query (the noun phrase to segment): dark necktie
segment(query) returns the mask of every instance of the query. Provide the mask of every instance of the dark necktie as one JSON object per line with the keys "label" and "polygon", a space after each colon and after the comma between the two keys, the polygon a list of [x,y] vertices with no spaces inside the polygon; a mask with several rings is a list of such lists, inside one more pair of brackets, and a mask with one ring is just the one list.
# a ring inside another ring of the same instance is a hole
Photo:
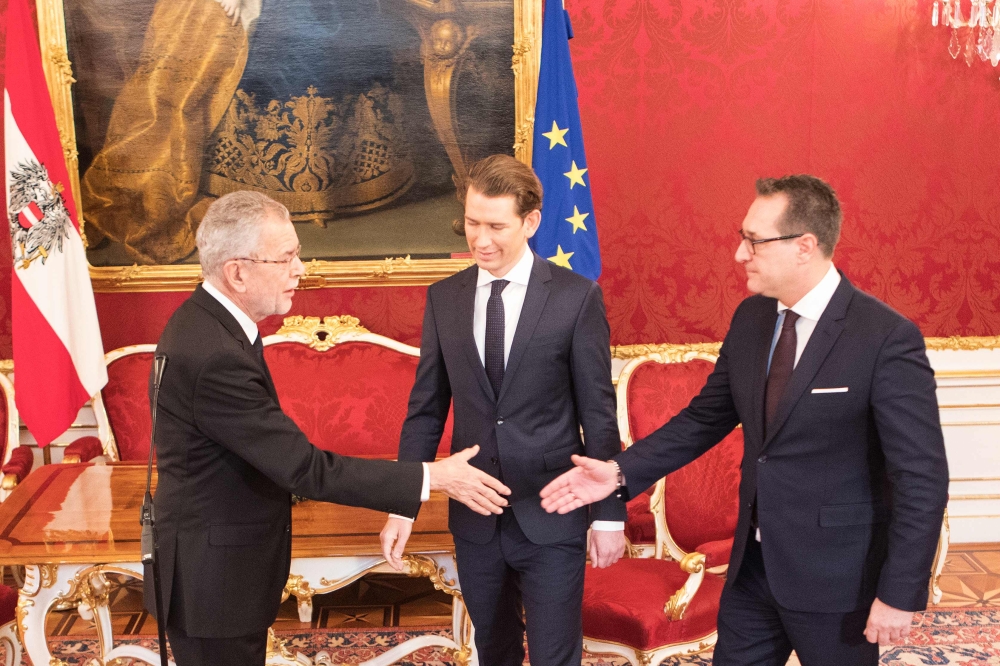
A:
{"label": "dark necktie", "polygon": [[252,345],[256,357],[259,362],[266,367],[264,360],[262,338],[259,332],[256,338]]}
{"label": "dark necktie", "polygon": [[791,377],[794,368],[797,343],[795,324],[800,315],[789,309],[785,311],[785,315],[778,340],[773,353],[766,384],[765,413],[765,425],[773,420],[780,400]]}
{"label": "dark necktie", "polygon": [[491,292],[487,305],[485,340],[485,364],[486,372],[496,398],[499,398],[504,373],[505,311],[501,293],[510,282],[506,280],[493,280]]}

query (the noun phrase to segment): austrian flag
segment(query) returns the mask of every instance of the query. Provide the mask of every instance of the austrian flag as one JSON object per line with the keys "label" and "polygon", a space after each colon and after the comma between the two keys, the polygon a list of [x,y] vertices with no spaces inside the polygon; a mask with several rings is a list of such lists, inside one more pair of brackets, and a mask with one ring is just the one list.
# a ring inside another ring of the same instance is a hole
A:
{"label": "austrian flag", "polygon": [[81,407],[106,384],[107,374],[88,266],[70,188],[67,168],[43,71],[38,43],[26,0],[9,0],[6,48],[6,77],[4,93],[5,202],[14,263],[11,289],[15,393],[19,415],[40,445],[47,445],[71,425]]}

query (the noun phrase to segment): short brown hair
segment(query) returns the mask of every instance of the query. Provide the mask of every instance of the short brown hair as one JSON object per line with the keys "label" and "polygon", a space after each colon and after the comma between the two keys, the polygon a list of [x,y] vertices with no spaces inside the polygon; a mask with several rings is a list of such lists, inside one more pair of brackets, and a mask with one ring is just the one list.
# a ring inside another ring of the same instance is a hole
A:
{"label": "short brown hair", "polygon": [[464,205],[469,187],[473,187],[486,197],[514,196],[517,215],[522,218],[534,210],[542,210],[543,191],[542,184],[531,168],[511,156],[503,154],[495,154],[487,157],[471,165],[467,178],[458,186],[458,199]]}
{"label": "short brown hair", "polygon": [[790,175],[780,178],[763,178],[756,181],[756,189],[758,196],[772,196],[782,192],[788,199],[787,209],[777,223],[778,232],[784,235],[800,233],[811,233],[817,238],[818,244],[825,257],[831,257],[840,235],[842,216],[841,207],[834,191],[828,183],[812,175]]}

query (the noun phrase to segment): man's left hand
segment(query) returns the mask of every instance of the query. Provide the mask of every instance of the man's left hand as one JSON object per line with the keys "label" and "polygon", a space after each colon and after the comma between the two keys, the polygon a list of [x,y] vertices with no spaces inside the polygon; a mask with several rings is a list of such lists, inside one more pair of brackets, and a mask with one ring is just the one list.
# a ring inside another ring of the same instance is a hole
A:
{"label": "man's left hand", "polygon": [[611,531],[604,531],[593,529],[591,530],[589,554],[593,568],[605,568],[617,562],[623,555],[625,548],[625,539],[623,530]]}
{"label": "man's left hand", "polygon": [[876,598],[872,605],[864,635],[870,643],[877,643],[883,645],[897,643],[909,635],[913,616],[912,612],[900,610],[889,606]]}

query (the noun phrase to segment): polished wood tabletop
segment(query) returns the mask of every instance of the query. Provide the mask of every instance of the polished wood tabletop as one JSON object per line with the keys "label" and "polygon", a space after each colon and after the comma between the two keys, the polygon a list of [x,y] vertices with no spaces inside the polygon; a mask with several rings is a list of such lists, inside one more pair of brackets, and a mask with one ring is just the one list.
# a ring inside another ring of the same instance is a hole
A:
{"label": "polished wood tabletop", "polygon": [[[59,563],[104,563],[140,561],[140,509],[145,488],[146,466],[133,463],[110,463],[106,465],[83,463],[46,465],[31,472],[0,506],[0,565]],[[313,501],[305,501],[293,506],[292,555],[297,558],[380,555],[379,534],[388,516],[380,512]],[[422,507],[406,549],[413,553],[435,553],[453,551],[453,542],[447,527],[447,497],[435,492]]]}

